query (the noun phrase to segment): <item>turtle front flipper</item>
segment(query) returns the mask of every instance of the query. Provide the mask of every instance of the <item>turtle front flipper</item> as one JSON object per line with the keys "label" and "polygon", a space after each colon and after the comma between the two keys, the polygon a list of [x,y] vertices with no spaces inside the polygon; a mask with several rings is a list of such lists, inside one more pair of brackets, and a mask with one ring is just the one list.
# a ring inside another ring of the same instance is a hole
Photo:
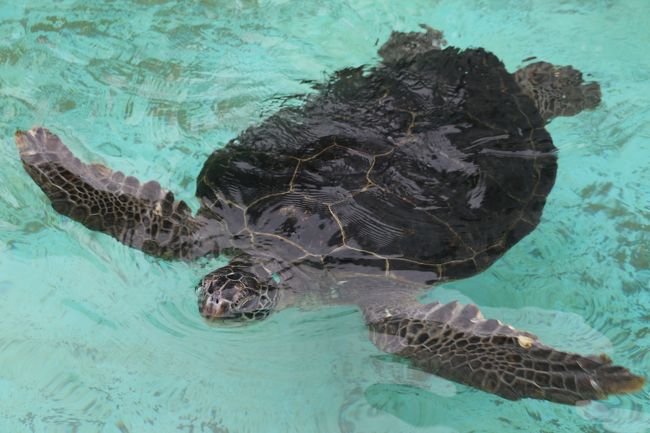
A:
{"label": "turtle front flipper", "polygon": [[408,359],[414,367],[512,400],[527,398],[542,399],[565,404],[576,404],[584,401],[605,399],[608,395],[638,391],[646,381],[623,367],[613,365],[607,355],[585,356],[559,351],[543,344],[532,334],[517,330],[496,320],[485,320],[475,305],[462,305],[456,302],[441,304],[436,302],[431,304],[388,309],[366,308],[364,312],[371,332],[371,339],[380,349]]}
{"label": "turtle front flipper", "polygon": [[115,172],[100,164],[85,164],[73,155],[57,136],[44,128],[36,127],[28,131],[16,131],[15,139],[24,167],[31,177],[47,195],[56,211],[83,224],[88,228],[108,234],[127,245],[141,250],[149,254],[165,258],[191,258],[219,252],[211,225],[215,223],[200,217],[193,217],[189,208],[183,201],[175,201],[172,193],[161,188],[157,182],[140,183],[136,178]]}

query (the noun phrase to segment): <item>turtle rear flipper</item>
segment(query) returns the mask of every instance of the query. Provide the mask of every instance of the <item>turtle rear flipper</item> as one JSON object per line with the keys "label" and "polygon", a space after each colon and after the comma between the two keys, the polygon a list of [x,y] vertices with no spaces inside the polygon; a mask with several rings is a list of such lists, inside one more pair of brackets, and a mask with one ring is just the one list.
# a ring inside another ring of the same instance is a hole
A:
{"label": "turtle rear flipper", "polygon": [[140,183],[136,178],[116,172],[101,164],[86,164],[75,157],[56,135],[44,128],[35,127],[28,131],[16,131],[15,139],[25,169],[48,197],[56,211],[83,224],[88,228],[108,234],[127,245],[141,250],[149,254],[165,258],[191,258],[218,251],[214,237],[205,236],[208,220],[193,217],[189,208],[183,201],[175,201],[172,193],[164,189],[155,181]]}
{"label": "turtle rear flipper", "polygon": [[605,355],[585,356],[560,351],[540,343],[536,336],[513,328],[496,320],[485,320],[475,305],[462,305],[456,302],[442,304],[436,303],[392,309],[364,309],[371,332],[371,339],[380,349],[408,359],[414,367],[512,400],[527,398],[542,399],[567,404],[577,404],[584,401],[606,399],[607,395],[638,391],[646,381],[623,367],[612,365],[612,361]]}

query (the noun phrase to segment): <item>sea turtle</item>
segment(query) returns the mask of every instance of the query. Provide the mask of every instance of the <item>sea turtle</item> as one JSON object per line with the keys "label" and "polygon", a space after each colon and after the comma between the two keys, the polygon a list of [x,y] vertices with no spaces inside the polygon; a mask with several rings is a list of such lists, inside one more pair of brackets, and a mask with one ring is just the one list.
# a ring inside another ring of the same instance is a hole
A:
{"label": "sea turtle", "polygon": [[556,149],[544,125],[553,118],[598,106],[601,92],[597,82],[584,83],[580,71],[543,62],[528,64],[511,75],[495,55],[483,49],[445,48],[441,32],[426,27],[424,32],[394,32],[379,51],[381,59],[373,68],[350,68],[337,72],[299,107],[286,107],[212,153],[198,176],[196,194],[202,204],[197,214],[154,181],[144,183],[99,164],[85,164],[73,155],[57,136],[40,126],[15,135],[24,168],[47,195],[56,211],[148,254],[166,259],[192,259],[208,255],[226,254],[232,262],[204,276],[196,289],[200,314],[211,321],[261,319],[274,310],[308,301],[323,304],[358,304],[370,330],[370,338],[380,349],[409,360],[414,367],[511,399],[530,397],[570,404],[638,390],[645,380],[612,363],[606,355],[586,356],[562,352],[542,344],[537,337],[481,315],[476,305],[418,303],[417,296],[434,283],[468,277],[485,269],[536,227],[556,174]]}

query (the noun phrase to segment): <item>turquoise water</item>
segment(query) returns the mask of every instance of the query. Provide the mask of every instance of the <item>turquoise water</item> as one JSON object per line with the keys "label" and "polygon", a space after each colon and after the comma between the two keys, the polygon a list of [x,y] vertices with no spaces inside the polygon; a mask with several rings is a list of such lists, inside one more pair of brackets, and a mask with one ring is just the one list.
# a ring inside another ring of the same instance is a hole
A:
{"label": "turquoise water", "polygon": [[56,214],[21,167],[13,141],[14,130],[42,123],[57,132],[76,153],[144,179],[157,179],[195,207],[194,179],[208,153],[287,102],[285,97],[310,91],[304,80],[318,80],[339,68],[376,62],[376,49],[392,30],[415,30],[422,21],[445,31],[449,43],[462,47],[483,46],[499,55],[512,71],[528,56],[580,68],[602,84],[603,104],[595,111],[553,121],[549,128],[560,151],[560,171],[539,227],[486,272],[474,278],[434,288],[424,298],[472,300],[482,306],[485,314],[529,330],[565,350],[605,353],[636,372],[648,375],[650,364],[650,54],[650,4],[646,1],[571,0],[463,1],[264,1],[124,2],[40,1],[18,2],[0,0],[0,352],[0,432],[424,432],[447,433],[492,432],[595,432],[640,433],[650,431],[650,385],[641,392],[577,408],[530,400],[511,402],[416,371],[381,354],[369,341],[359,312],[351,306],[307,311],[288,309],[250,327],[209,327],[197,315],[193,287],[197,280],[221,262],[171,263],[155,260]]}

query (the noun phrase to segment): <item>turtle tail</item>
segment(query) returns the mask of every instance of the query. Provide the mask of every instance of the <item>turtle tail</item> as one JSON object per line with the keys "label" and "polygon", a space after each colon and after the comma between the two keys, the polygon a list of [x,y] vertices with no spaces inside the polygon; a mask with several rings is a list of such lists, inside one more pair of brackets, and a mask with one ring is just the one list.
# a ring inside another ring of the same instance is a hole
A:
{"label": "turtle tail", "polygon": [[542,399],[565,404],[578,404],[585,401],[605,399],[609,395],[639,391],[645,383],[645,379],[620,366],[612,365],[611,359],[605,355],[585,356],[560,351],[541,343],[537,337],[529,333],[517,330],[496,320],[485,320],[475,305],[461,305],[456,302],[442,304],[436,303],[410,307],[400,310],[376,310],[366,313],[373,342],[383,350],[408,359],[415,367],[464,384],[513,400],[524,398]]}
{"label": "turtle tail", "polygon": [[155,181],[140,183],[136,178],[116,172],[101,164],[86,164],[76,158],[57,136],[44,128],[36,127],[28,131],[17,131],[15,135],[16,142],[24,168],[49,198],[54,209],[91,229],[108,234],[123,243],[152,255],[167,258],[192,258],[212,252],[219,253],[213,237],[208,236],[210,221],[193,217],[189,208],[183,201],[176,201],[172,193],[164,189]]}

